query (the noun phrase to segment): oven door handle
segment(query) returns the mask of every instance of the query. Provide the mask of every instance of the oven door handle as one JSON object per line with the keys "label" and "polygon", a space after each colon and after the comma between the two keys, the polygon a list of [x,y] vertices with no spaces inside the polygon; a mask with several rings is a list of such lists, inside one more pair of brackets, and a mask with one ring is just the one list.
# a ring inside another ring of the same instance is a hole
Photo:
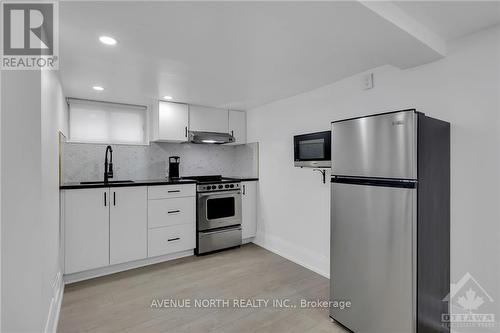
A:
{"label": "oven door handle", "polygon": [[228,227],[223,229],[212,231],[199,231],[199,234],[202,235],[210,235],[215,234],[222,233],[230,231],[235,231],[243,229],[240,227],[242,226],[237,226],[235,227]]}
{"label": "oven door handle", "polygon": [[223,195],[227,194],[228,196],[232,196],[237,194],[241,194],[241,191],[239,190],[235,190],[233,191],[222,191],[210,192],[206,192],[198,193],[199,198],[200,197],[204,197],[214,195]]}

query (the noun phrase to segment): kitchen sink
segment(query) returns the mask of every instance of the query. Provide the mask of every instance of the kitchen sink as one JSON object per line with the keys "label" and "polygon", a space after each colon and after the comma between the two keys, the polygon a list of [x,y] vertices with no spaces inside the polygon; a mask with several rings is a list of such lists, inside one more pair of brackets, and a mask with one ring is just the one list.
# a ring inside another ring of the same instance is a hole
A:
{"label": "kitchen sink", "polygon": [[92,184],[111,184],[128,183],[134,183],[134,181],[132,180],[117,180],[113,181],[110,181],[106,182],[102,181],[87,181],[81,182],[79,183],[83,185],[87,184],[89,185]]}

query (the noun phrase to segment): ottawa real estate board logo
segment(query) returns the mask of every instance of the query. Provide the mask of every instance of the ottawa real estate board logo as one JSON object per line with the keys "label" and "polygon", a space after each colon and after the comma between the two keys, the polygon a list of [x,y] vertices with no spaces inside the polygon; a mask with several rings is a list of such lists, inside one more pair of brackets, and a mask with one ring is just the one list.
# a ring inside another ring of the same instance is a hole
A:
{"label": "ottawa real estate board logo", "polygon": [[451,327],[458,329],[463,333],[493,332],[497,332],[498,324],[495,320],[495,315],[494,300],[491,296],[470,273],[466,273],[458,282],[450,285],[450,293],[442,301],[448,302],[450,313],[446,313],[442,314],[442,323],[444,326]]}
{"label": "ottawa real estate board logo", "polygon": [[46,1],[32,2],[17,2],[2,1],[1,8],[2,27],[1,38],[1,55],[0,68],[3,70],[26,70],[49,69],[58,69],[58,3]]}

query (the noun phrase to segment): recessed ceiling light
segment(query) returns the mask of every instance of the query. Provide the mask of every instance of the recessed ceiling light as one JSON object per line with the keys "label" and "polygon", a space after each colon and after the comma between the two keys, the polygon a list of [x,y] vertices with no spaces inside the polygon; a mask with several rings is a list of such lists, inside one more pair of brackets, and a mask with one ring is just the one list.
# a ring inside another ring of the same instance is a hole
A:
{"label": "recessed ceiling light", "polygon": [[105,89],[101,86],[93,86],[92,88],[97,91],[102,91]]}
{"label": "recessed ceiling light", "polygon": [[171,96],[167,95],[163,97],[163,98],[167,100],[171,100],[174,98]]}
{"label": "recessed ceiling light", "polygon": [[101,43],[108,45],[114,45],[118,42],[113,38],[108,36],[100,36],[99,39]]}

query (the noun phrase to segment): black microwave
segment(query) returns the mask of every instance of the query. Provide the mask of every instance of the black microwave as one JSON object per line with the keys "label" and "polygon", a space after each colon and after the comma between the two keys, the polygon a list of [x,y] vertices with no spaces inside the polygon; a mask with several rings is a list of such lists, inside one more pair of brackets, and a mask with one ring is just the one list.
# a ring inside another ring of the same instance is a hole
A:
{"label": "black microwave", "polygon": [[322,132],[311,133],[294,136],[294,165],[297,167],[304,167],[327,168],[331,168],[331,131],[324,131]]}

